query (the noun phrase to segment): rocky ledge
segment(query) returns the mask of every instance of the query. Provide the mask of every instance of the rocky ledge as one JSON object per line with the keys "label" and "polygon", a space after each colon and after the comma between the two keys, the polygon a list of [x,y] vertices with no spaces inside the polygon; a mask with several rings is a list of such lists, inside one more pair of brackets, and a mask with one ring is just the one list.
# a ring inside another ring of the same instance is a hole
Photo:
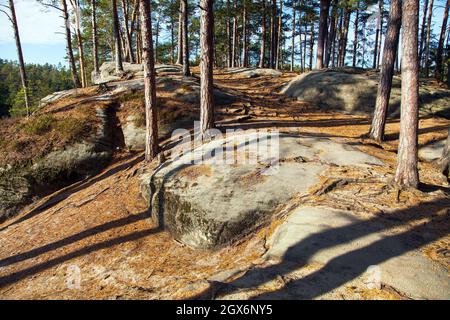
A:
{"label": "rocky ledge", "polygon": [[152,217],[162,226],[168,229],[176,239],[192,247],[212,249],[219,247],[241,238],[268,222],[273,216],[285,210],[285,205],[295,194],[308,192],[308,189],[319,182],[319,175],[330,166],[359,166],[384,165],[379,159],[364,153],[349,145],[328,139],[284,134],[278,135],[268,132],[246,132],[211,141],[195,148],[161,165],[155,172],[143,174],[141,178],[141,194],[151,207]]}

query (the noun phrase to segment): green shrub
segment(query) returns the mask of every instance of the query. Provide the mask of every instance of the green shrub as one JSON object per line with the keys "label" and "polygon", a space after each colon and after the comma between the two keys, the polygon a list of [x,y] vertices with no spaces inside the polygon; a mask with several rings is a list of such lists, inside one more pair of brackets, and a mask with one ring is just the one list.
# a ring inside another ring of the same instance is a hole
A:
{"label": "green shrub", "polygon": [[85,133],[86,133],[90,126],[86,122],[79,119],[71,118],[65,118],[60,120],[55,124],[55,128],[64,140],[72,140],[78,138]]}
{"label": "green shrub", "polygon": [[52,115],[48,114],[44,114],[39,116],[35,118],[32,117],[28,119],[22,127],[24,131],[25,132],[29,134],[36,134],[38,135],[46,133],[52,130],[53,127],[56,121],[56,120]]}

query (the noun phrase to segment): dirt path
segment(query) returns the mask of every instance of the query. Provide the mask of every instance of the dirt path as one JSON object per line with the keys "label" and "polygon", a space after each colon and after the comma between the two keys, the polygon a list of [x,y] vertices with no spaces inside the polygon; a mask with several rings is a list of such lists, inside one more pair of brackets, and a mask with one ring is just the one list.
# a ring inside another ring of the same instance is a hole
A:
{"label": "dirt path", "polygon": [[[263,267],[261,258],[267,251],[266,241],[282,221],[275,221],[250,239],[215,252],[194,250],[172,240],[169,234],[153,225],[144,202],[139,195],[139,176],[143,171],[153,169],[142,164],[142,153],[125,153],[116,155],[115,161],[98,175],[70,186],[39,201],[14,218],[0,225],[0,299],[133,299],[168,299],[233,295],[237,291],[223,284],[240,278],[256,265]],[[424,225],[420,232],[411,233],[420,244],[422,254],[448,269],[450,240],[449,197],[448,185],[430,164],[420,163],[421,191],[400,192],[388,184],[395,166],[395,152],[398,136],[398,121],[392,119],[387,126],[388,143],[379,146],[363,138],[369,127],[369,117],[322,112],[315,107],[282,96],[275,93],[294,74],[286,74],[279,78],[240,79],[218,72],[216,76],[216,85],[237,91],[238,101],[218,109],[221,127],[258,128],[277,128],[282,131],[329,137],[343,140],[383,160],[388,166],[370,171],[350,172],[338,167],[327,173],[307,198],[293,200],[304,204],[323,205],[337,209],[351,209],[361,219],[381,218],[381,222],[400,232]],[[322,293],[321,298],[408,298],[387,285],[379,289],[367,289],[358,277],[345,284]],[[420,120],[419,144],[425,145],[445,137],[449,121],[444,119],[430,118]],[[289,278],[282,274],[262,281],[257,281],[258,291],[249,290],[245,297],[274,292],[287,285]],[[322,266],[312,263],[302,267],[301,272],[318,270]]]}

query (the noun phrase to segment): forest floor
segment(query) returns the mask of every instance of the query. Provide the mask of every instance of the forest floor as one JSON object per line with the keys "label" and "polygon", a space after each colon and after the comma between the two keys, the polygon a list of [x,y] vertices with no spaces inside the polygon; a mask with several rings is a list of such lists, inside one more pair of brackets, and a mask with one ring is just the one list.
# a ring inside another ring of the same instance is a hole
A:
{"label": "forest floor", "polygon": [[[255,272],[264,279],[264,272],[258,273],[268,263],[263,258],[268,251],[268,239],[287,218],[273,219],[271,224],[236,244],[214,251],[193,249],[173,240],[169,234],[152,223],[146,205],[139,192],[139,177],[141,172],[151,170],[157,163],[143,164],[143,152],[128,152],[124,150],[115,154],[113,162],[98,175],[71,185],[32,204],[15,217],[0,224],[0,299],[146,299],[288,297],[293,298],[384,299],[402,299],[415,298],[387,284],[383,284],[380,288],[367,288],[359,277],[349,278],[317,293],[298,293],[294,290],[281,291],[306,275],[321,270],[324,266],[315,262],[295,267],[296,276],[290,277],[275,269],[279,273],[257,282],[252,288],[239,289],[239,285],[228,284]],[[318,206],[351,211],[356,218],[366,221],[375,219],[396,234],[407,232],[417,241],[422,256],[448,271],[450,264],[450,189],[448,183],[432,164],[421,161],[419,166],[421,185],[419,190],[398,190],[391,182],[395,168],[399,126],[398,118],[389,120],[386,127],[386,142],[380,145],[365,138],[371,121],[368,116],[347,115],[336,112],[325,112],[316,106],[291,99],[277,93],[282,86],[297,74],[285,73],[280,77],[263,77],[248,79],[216,70],[214,85],[233,90],[238,98],[233,104],[220,107],[218,111],[218,125],[223,128],[275,128],[279,131],[339,139],[381,159],[387,165],[369,170],[360,170],[337,167],[323,173],[321,180],[307,195],[292,200],[293,205]],[[424,146],[436,141],[445,139],[450,121],[442,118],[429,117],[420,119],[419,130],[419,145]],[[81,278],[80,286],[75,285],[77,272]],[[279,292],[275,297],[270,292]]]}

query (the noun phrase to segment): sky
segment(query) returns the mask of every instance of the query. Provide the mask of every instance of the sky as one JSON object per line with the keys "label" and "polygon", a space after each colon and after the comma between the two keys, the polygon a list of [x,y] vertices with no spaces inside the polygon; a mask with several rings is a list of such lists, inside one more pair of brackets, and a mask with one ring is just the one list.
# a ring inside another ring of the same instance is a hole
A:
{"label": "sky", "polygon": [[[57,10],[45,8],[35,0],[15,0],[16,15],[18,20],[20,34],[23,50],[24,58],[27,63],[45,63],[56,64],[60,63],[67,66],[65,47],[65,40],[62,25],[63,22],[59,12]],[[0,59],[17,60],[17,56],[12,28],[8,19],[4,14],[0,12]],[[436,35],[439,34],[442,21],[443,7],[445,4],[445,0],[436,0],[433,15],[433,30]],[[0,4],[6,4],[8,0],[0,0]],[[350,29],[349,36],[351,42],[353,32]]]}
{"label": "sky", "polygon": [[[62,26],[63,21],[58,11],[53,9],[49,10],[40,4],[35,0],[14,0],[17,17],[24,59],[28,63],[35,63],[66,64],[65,58],[65,38]],[[10,22],[4,13],[0,13],[0,59],[17,60],[17,54],[15,46],[13,30]],[[0,4],[6,4],[7,0],[0,0]]]}

